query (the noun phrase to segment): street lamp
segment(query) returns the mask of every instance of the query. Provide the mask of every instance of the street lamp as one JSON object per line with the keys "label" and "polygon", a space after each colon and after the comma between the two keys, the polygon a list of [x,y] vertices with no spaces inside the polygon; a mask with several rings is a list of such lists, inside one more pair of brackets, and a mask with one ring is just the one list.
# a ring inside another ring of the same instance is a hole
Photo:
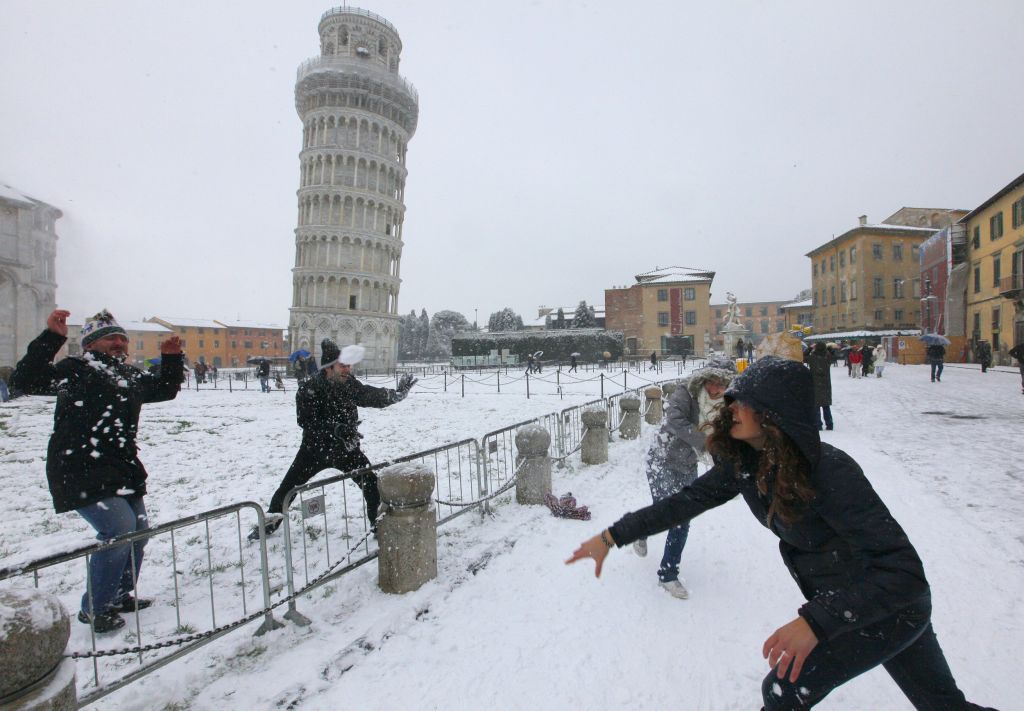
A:
{"label": "street lamp", "polygon": [[477,315],[478,315],[478,310],[476,306],[474,309],[474,330],[479,330]]}

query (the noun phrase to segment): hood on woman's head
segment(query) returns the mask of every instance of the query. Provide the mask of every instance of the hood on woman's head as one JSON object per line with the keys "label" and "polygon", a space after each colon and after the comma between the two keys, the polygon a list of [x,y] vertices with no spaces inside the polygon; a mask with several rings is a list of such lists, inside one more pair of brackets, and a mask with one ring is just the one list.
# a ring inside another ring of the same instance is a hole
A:
{"label": "hood on woman's head", "polygon": [[766,416],[769,421],[777,426],[795,442],[805,456],[814,464],[818,462],[820,442],[818,433],[813,381],[810,371],[799,362],[771,356],[767,356],[757,360],[741,374],[733,379],[724,396],[728,404],[735,400],[749,405]]}

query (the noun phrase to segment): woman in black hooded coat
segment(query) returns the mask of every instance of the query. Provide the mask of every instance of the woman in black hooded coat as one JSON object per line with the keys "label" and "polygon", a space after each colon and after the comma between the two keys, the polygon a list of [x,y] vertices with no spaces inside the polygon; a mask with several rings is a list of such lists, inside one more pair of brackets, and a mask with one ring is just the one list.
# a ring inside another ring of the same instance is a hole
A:
{"label": "woman in black hooded coat", "polygon": [[707,444],[716,464],[687,488],[648,507],[626,515],[609,528],[583,543],[566,563],[593,557],[598,577],[609,550],[668,529],[741,495],[754,515],[778,537],[783,560],[807,600],[793,620],[776,630],[764,643],[762,651],[772,669],[761,686],[766,711],[810,708],[846,681],[882,663],[916,709],[953,710],[983,708],[966,701],[953,678],[930,623],[930,590],[917,552],[852,458],[818,438],[811,373],[798,362],[769,357],[758,360],[731,384],[725,395],[728,406],[716,420]]}

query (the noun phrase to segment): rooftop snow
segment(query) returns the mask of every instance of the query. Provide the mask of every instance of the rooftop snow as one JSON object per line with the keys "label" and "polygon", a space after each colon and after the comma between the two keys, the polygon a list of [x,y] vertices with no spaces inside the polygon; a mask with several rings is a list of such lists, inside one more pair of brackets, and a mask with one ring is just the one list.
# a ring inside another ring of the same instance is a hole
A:
{"label": "rooftop snow", "polygon": [[195,327],[219,329],[225,327],[219,322],[214,320],[204,319],[185,318],[173,317],[153,317],[154,319],[158,318],[162,321],[180,327]]}

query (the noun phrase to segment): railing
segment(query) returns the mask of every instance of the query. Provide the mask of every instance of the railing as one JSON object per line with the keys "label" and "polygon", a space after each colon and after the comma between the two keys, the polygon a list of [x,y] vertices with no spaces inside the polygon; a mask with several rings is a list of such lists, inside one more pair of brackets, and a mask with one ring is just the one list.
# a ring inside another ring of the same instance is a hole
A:
{"label": "railing", "polygon": [[1001,278],[999,284],[999,290],[1000,294],[1011,294],[1024,290],[1024,273],[1017,273]]}
{"label": "railing", "polygon": [[414,103],[418,103],[418,92],[414,85],[397,73],[393,73],[382,67],[349,57],[335,56],[316,56],[303,61],[297,69],[297,82],[318,71],[327,70],[334,70],[351,76],[360,82],[371,83],[379,83],[393,89],[403,91],[409,95]]}
{"label": "railing", "polygon": [[[242,625],[261,616],[265,619],[255,634],[262,634],[281,625],[272,617],[266,546],[262,544],[254,551],[243,544],[241,510],[251,509],[256,513],[256,525],[264,525],[264,513],[260,506],[252,502],[242,502],[194,515],[158,526],[0,570],[0,581],[10,581],[17,586],[20,579],[30,575],[32,587],[40,588],[44,571],[52,573],[58,578],[55,586],[59,592],[69,592],[78,586],[67,580],[72,569],[83,564],[87,570],[91,556],[114,547],[144,541],[149,568],[160,567],[162,561],[171,572],[175,614],[173,628],[168,620],[146,615],[146,625],[137,610],[133,615],[135,647],[128,651],[105,646],[90,628],[89,651],[74,653],[76,659],[91,659],[93,689],[79,699],[80,705],[87,705],[138,679]],[[135,654],[137,665],[125,674],[125,665],[109,658],[127,653]],[[247,574],[247,568],[257,567],[257,581]],[[179,647],[169,654],[158,654],[156,650]],[[132,545],[131,564],[135,568],[136,545]],[[239,590],[240,601],[225,592]],[[166,550],[152,544],[166,541]],[[217,625],[225,619],[235,619],[233,623]],[[111,682],[103,681],[109,674],[115,677]],[[73,610],[80,608],[76,599]]]}

